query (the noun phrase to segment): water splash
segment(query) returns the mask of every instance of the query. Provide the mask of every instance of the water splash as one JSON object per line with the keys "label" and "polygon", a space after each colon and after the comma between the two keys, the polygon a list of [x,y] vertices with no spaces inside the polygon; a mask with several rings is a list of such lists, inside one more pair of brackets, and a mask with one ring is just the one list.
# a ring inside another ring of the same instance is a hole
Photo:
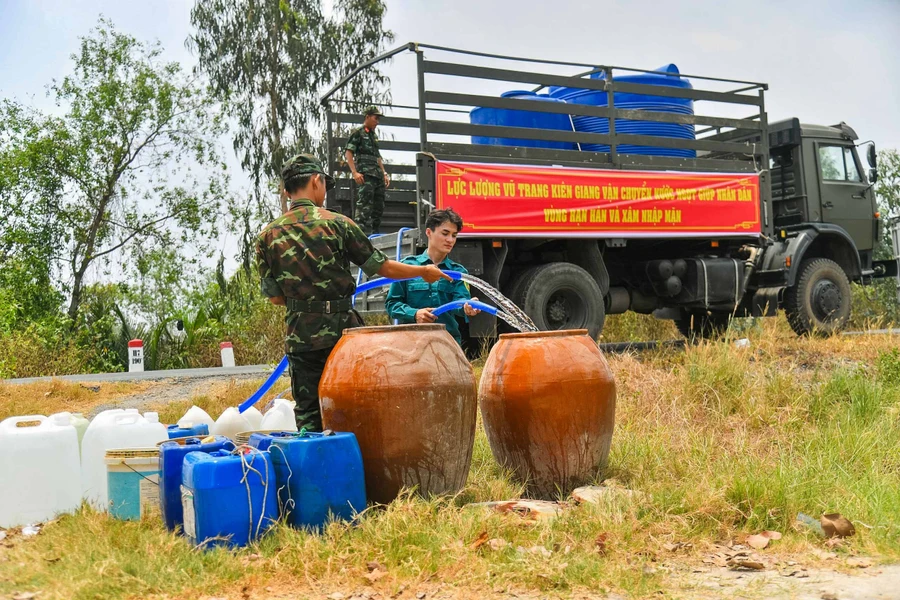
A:
{"label": "water splash", "polygon": [[537,329],[532,325],[522,322],[503,311],[498,311],[495,315],[503,320],[516,330],[524,332],[537,331]]}
{"label": "water splash", "polygon": [[[460,279],[465,282],[481,291],[501,309],[497,315],[519,331],[528,332],[536,332],[538,329],[530,318],[513,302],[485,281],[471,275],[465,273],[460,275]],[[506,314],[501,315],[501,311]]]}

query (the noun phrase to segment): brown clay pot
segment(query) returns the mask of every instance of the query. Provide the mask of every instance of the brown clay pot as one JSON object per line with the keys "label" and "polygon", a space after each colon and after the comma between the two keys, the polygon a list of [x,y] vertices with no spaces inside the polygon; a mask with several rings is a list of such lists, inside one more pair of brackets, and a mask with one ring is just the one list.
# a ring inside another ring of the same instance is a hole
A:
{"label": "brown clay pot", "polygon": [[481,377],[479,395],[482,418],[493,455],[499,463],[512,469],[517,480],[526,483],[529,497],[549,499],[568,494],[575,488],[588,482],[605,464],[608,457],[614,425],[616,390],[611,370],[596,344],[583,329],[502,335],[491,351]]}
{"label": "brown clay pot", "polygon": [[423,496],[456,493],[464,487],[471,462],[475,434],[477,402],[474,372],[459,346],[441,324],[353,328],[345,331],[329,357],[319,384],[319,393],[324,428],[356,434],[362,454],[368,500],[379,503],[388,503],[395,499],[403,487],[414,487]]}

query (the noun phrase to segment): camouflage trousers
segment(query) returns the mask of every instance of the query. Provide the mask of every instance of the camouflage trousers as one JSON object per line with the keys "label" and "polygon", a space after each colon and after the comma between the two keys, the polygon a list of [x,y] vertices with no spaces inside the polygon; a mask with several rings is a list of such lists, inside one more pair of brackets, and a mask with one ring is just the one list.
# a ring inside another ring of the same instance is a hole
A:
{"label": "camouflage trousers", "polygon": [[365,182],[359,186],[354,220],[366,234],[379,233],[382,215],[384,210],[385,194],[385,187],[383,174],[377,176],[364,174]]}
{"label": "camouflage trousers", "polygon": [[327,360],[334,347],[324,349],[288,353],[290,369],[292,397],[296,404],[294,411],[298,429],[305,427],[307,431],[322,432],[322,420],[319,402],[318,391],[319,382]]}

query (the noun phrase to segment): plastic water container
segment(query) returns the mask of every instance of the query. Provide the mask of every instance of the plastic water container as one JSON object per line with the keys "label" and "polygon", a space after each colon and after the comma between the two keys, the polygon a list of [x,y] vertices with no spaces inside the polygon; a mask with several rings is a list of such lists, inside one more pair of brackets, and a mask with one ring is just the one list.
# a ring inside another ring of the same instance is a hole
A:
{"label": "plastic water container", "polygon": [[263,415],[255,406],[251,406],[241,414],[248,420],[251,426],[251,430],[257,430],[261,429]]}
{"label": "plastic water container", "polygon": [[210,429],[210,434],[224,436],[233,439],[239,433],[251,430],[252,427],[247,419],[240,413],[236,407],[228,407],[220,416],[215,423]]}
{"label": "plastic water container", "polygon": [[106,451],[112,449],[153,448],[160,442],[168,439],[166,427],[158,421],[158,415],[154,413],[147,413],[143,417],[135,411],[109,414],[101,413],[92,421],[85,434],[82,446],[82,486],[84,498],[99,510],[106,510],[108,506],[107,468],[105,460]]}
{"label": "plastic water container", "polygon": [[164,523],[169,530],[175,531],[183,526],[183,512],[181,500],[181,487],[184,457],[190,452],[196,451],[203,452],[213,452],[219,450],[232,450],[235,446],[229,439],[219,436],[208,442],[195,437],[178,438],[163,442],[159,446],[160,487],[159,492],[160,508]]}
{"label": "plastic water container", "polygon": [[159,451],[157,447],[151,448],[119,449],[108,450],[105,455],[107,474],[110,516],[122,520],[136,520],[156,510],[159,505]]}
{"label": "plastic water container", "polygon": [[[61,513],[73,512],[81,505],[80,467],[78,463],[78,444],[76,431],[67,416],[57,415],[51,418],[35,415],[8,418],[0,423],[0,529],[46,521]],[[25,428],[19,424],[31,424]]]}
{"label": "plastic water container", "polygon": [[178,425],[184,427],[189,427],[200,424],[205,424],[209,427],[211,431],[215,421],[212,418],[206,411],[194,405],[178,420]]}
{"label": "plastic water container", "polygon": [[76,430],[79,447],[79,457],[80,455],[80,450],[82,441],[85,433],[90,423],[90,421],[84,417],[82,413],[72,413],[65,411],[50,416],[51,420],[57,415],[63,415],[69,418],[69,422]]}
{"label": "plastic water container", "polygon": [[265,432],[252,432],[249,439],[249,445],[261,451],[268,451],[274,438],[272,434],[275,433],[289,433],[287,432],[274,432],[269,431]]}
{"label": "plastic water container", "polygon": [[252,450],[245,454],[234,454],[222,449],[211,453],[191,452],[184,457],[182,485],[182,498],[185,534],[194,545],[209,547],[215,545],[244,546],[257,539],[277,521],[278,513],[274,471],[270,454]]}
{"label": "plastic water container", "polygon": [[296,418],[294,411],[295,402],[280,398],[276,398],[273,405],[264,415],[260,427],[261,430],[284,431],[297,431]]}
{"label": "plastic water container", "polygon": [[270,436],[272,440],[269,452],[273,461],[282,515],[290,526],[318,531],[331,519],[349,520],[366,508],[366,497],[362,458],[358,443],[353,433],[275,433]]}
{"label": "plastic water container", "polygon": [[204,437],[210,434],[208,425],[201,423],[186,427],[183,427],[177,424],[168,426],[167,429],[168,439],[174,439],[192,437]]}

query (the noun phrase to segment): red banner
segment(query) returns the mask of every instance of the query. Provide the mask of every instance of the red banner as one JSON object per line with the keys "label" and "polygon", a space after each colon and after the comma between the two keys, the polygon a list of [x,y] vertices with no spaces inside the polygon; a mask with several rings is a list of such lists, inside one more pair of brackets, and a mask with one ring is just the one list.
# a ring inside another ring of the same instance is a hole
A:
{"label": "red banner", "polygon": [[582,236],[648,237],[655,236],[721,236],[752,235],[760,233],[760,200],[758,175],[749,174],[625,171],[452,162],[438,161],[437,166],[437,187],[436,204],[438,208],[452,208],[462,216],[464,224],[463,236],[497,236],[502,237],[551,236],[573,237]]}

